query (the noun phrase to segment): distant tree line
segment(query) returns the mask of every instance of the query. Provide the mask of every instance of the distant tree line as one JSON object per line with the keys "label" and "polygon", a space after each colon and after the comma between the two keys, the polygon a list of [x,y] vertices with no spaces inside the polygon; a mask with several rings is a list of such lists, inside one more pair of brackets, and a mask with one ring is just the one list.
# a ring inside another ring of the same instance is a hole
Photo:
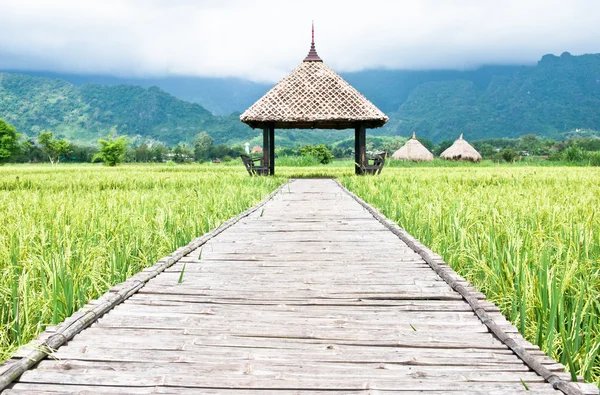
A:
{"label": "distant tree line", "polygon": [[118,136],[115,127],[110,131],[108,139],[99,139],[97,147],[86,144],[80,144],[57,138],[51,131],[44,130],[35,138],[23,139],[13,126],[0,119],[0,163],[10,162],[17,163],[38,163],[49,162],[53,164],[61,163],[86,163],[100,161],[111,166],[124,162],[152,162],[159,163],[171,161],[178,163],[185,163],[211,161],[228,161],[245,152],[241,145],[230,147],[224,144],[214,144],[214,139],[206,132],[201,132],[195,136],[193,145],[183,142],[171,147],[159,142],[131,144],[125,136]]}
{"label": "distant tree line", "polygon": [[[132,144],[125,136],[118,136],[115,127],[110,131],[108,139],[98,140],[98,145],[94,146],[79,144],[55,137],[51,131],[42,130],[36,138],[23,139],[13,126],[0,119],[0,163],[30,163],[49,162],[53,164],[60,163],[85,163],[101,161],[108,165],[113,166],[123,162],[160,163],[171,161],[175,163],[186,163],[212,161],[226,162],[238,157],[245,152],[241,145],[229,146],[222,144],[215,144],[214,139],[206,132],[197,133],[192,144],[182,142],[170,147],[163,143],[157,142]],[[594,165],[600,165],[600,138],[594,136],[574,137],[563,140],[541,138],[534,134],[528,134],[515,139],[505,138],[479,139],[470,142],[480,153],[484,159],[512,162],[526,158],[536,157],[553,161],[584,162]],[[297,148],[281,147],[277,148],[275,153],[277,157],[290,156],[313,156],[321,163],[328,163],[335,158],[354,158],[354,139],[346,139],[330,145],[304,145]],[[405,138],[386,136],[370,136],[367,141],[367,151],[386,151],[391,154],[406,142]],[[426,138],[417,138],[425,147],[438,156],[455,141],[444,140],[437,144]]]}

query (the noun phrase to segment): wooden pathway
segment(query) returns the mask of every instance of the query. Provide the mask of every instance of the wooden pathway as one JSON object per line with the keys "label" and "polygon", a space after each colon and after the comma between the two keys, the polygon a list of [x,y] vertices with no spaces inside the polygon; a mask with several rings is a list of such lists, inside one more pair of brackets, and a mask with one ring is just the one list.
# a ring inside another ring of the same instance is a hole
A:
{"label": "wooden pathway", "polygon": [[[284,187],[266,204],[179,260],[58,350],[24,374],[3,392],[7,394],[243,394],[348,393],[375,394],[428,392],[462,394],[509,394],[513,393],[560,394],[495,337],[475,314],[471,306],[430,268],[425,260],[332,180],[296,180]],[[490,302],[442,263],[444,270],[470,290],[494,321],[544,366],[566,381],[570,379],[561,366],[523,339]],[[587,394],[597,393],[597,388],[588,384],[569,384]],[[184,264],[183,282],[178,282]]]}

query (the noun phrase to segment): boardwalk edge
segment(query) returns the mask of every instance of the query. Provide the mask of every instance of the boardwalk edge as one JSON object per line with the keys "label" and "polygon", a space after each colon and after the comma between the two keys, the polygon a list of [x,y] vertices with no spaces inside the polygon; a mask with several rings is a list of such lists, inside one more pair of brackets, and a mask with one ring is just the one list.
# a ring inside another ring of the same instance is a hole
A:
{"label": "boardwalk edge", "polygon": [[[362,199],[350,191],[336,179],[335,182],[351,197],[365,209],[377,220],[405,243],[415,252],[421,256],[425,261],[450,287],[461,295],[471,307],[482,323],[504,344],[510,349],[531,369],[542,377],[556,389],[567,395],[579,395],[598,394],[598,387],[592,384],[568,382],[563,380],[545,367],[532,355],[505,332],[487,313],[479,301],[476,294],[465,287],[466,281],[444,262],[442,257],[436,254],[399,226]],[[475,289],[470,283],[466,284]]]}
{"label": "boardwalk edge", "polygon": [[256,205],[228,220],[218,227],[193,240],[188,244],[176,250],[169,255],[159,260],[152,266],[141,271],[125,281],[114,286],[107,292],[97,299],[93,305],[88,304],[66,319],[50,333],[46,331],[40,334],[38,338],[18,350],[0,366],[0,393],[22,374],[96,321],[109,311],[126,300],[137,292],[149,281],[177,262],[183,257],[198,248],[242,219],[255,212],[271,200],[287,185],[293,181],[289,181],[280,186]]}

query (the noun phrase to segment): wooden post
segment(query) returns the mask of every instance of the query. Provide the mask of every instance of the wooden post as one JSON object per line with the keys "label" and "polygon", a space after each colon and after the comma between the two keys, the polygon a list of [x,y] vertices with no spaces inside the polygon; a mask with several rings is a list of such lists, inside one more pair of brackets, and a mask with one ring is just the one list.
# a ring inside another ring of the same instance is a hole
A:
{"label": "wooden post", "polygon": [[269,129],[269,174],[274,176],[275,172],[275,156],[274,152],[275,150],[274,137],[274,133],[275,129],[274,126],[270,126]]}
{"label": "wooden post", "polygon": [[355,175],[364,175],[364,168],[366,164],[366,130],[364,125],[358,125],[355,129]]}
{"label": "wooden post", "polygon": [[267,127],[263,128],[263,165],[269,167],[269,158],[270,160],[269,151],[269,146],[270,148],[269,139],[269,129],[270,128]]}

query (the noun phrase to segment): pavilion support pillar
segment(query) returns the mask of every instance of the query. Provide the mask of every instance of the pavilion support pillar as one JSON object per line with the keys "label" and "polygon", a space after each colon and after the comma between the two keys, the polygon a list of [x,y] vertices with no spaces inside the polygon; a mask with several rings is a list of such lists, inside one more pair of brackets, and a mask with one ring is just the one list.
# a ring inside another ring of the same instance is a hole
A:
{"label": "pavilion support pillar", "polygon": [[269,174],[274,176],[275,172],[275,153],[274,134],[275,130],[274,126],[270,126],[269,129],[269,151],[268,149],[269,155]]}
{"label": "pavilion support pillar", "polygon": [[263,128],[263,166],[265,166],[270,169],[270,155],[269,150],[270,146],[269,137],[270,131],[268,127],[264,127],[266,128]]}
{"label": "pavilion support pillar", "polygon": [[263,165],[268,168],[268,174],[264,175],[274,175],[275,162],[274,135],[274,126],[268,126],[263,128]]}
{"label": "pavilion support pillar", "polygon": [[365,175],[365,166],[367,165],[366,154],[366,129],[364,125],[358,125],[355,129],[355,175]]}

